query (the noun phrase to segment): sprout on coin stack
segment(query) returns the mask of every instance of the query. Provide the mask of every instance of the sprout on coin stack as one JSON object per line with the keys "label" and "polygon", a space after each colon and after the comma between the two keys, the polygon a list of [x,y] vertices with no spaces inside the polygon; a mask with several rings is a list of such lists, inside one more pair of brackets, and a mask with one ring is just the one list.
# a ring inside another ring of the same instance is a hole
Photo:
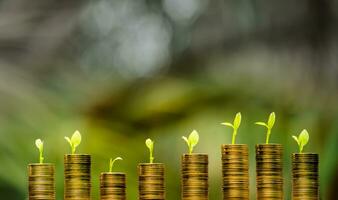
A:
{"label": "sprout on coin stack", "polygon": [[304,146],[308,143],[309,139],[309,134],[305,128],[298,136],[293,136],[293,140],[294,139],[298,145],[299,149],[299,153],[293,153],[292,156],[292,200],[319,200],[319,169],[318,165],[319,161],[319,155],[315,153],[303,153]]}
{"label": "sprout on coin stack", "polygon": [[182,155],[181,160],[181,176],[182,182],[181,189],[182,195],[181,193],[182,200],[207,200],[209,195],[209,189],[208,191],[209,186],[208,181],[208,155],[199,153],[193,153],[194,147],[198,144],[199,140],[199,135],[197,131],[193,130],[188,137],[183,136],[182,138],[186,143],[188,147],[188,153]]}
{"label": "sprout on coin stack", "polygon": [[149,200],[153,199],[160,200],[164,200],[165,198],[165,182],[164,175],[165,171],[164,164],[162,163],[154,163],[154,142],[150,139],[148,138],[145,143],[149,151],[149,163],[141,163],[138,165],[139,187],[139,200]]}
{"label": "sprout on coin stack", "polygon": [[256,186],[257,190],[256,194],[257,198],[262,200],[267,199],[283,199],[283,167],[282,156],[283,148],[281,144],[269,144],[272,129],[275,123],[275,119],[276,117],[273,111],[269,116],[267,123],[263,122],[256,122],[255,124],[266,127],[267,131],[265,144],[256,144]]}
{"label": "sprout on coin stack", "polygon": [[242,117],[241,113],[237,113],[234,118],[233,123],[225,122],[221,124],[233,128],[232,139],[232,144],[224,144],[221,146],[222,160],[222,167],[223,187],[222,185],[223,193],[223,199],[241,199],[245,200],[249,199],[249,169],[248,146],[245,144],[236,144],[236,138],[241,122]]}
{"label": "sprout on coin stack", "polygon": [[79,131],[75,131],[71,138],[65,136],[65,139],[69,144],[71,148],[71,154],[65,154],[64,157],[64,200],[68,200],[89,199],[91,198],[91,156],[87,154],[76,154],[76,148],[80,145],[81,141],[81,135]]}
{"label": "sprout on coin stack", "polygon": [[45,199],[46,200],[55,200],[55,168],[54,164],[48,163],[44,163],[44,159],[43,155],[44,145],[43,141],[40,139],[36,139],[35,144],[39,151],[39,162],[37,163],[33,163],[28,165],[28,185],[29,195],[28,199],[31,200]]}

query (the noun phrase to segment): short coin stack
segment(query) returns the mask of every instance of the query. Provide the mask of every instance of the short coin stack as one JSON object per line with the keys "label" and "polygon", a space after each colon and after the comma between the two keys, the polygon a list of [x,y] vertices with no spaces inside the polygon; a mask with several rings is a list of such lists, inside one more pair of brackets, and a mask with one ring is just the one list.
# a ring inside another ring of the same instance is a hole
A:
{"label": "short coin stack", "polygon": [[222,145],[222,164],[223,186],[223,200],[230,199],[228,200],[234,199],[238,199],[249,200],[249,175],[248,146],[239,144],[231,144],[229,145]]}
{"label": "short coin stack", "polygon": [[165,193],[164,172],[164,164],[160,163],[141,163],[143,164],[139,164],[138,168],[139,182],[139,200],[164,200],[165,198]]}
{"label": "short coin stack", "polygon": [[298,154],[292,154],[292,175],[293,179],[292,184],[292,200],[319,200],[319,185],[318,180],[319,182],[318,169],[318,154],[306,153],[302,153]]}
{"label": "short coin stack", "polygon": [[184,154],[182,157],[182,165],[181,170],[182,180],[182,200],[207,200],[209,192],[208,191],[208,155],[204,154]]}
{"label": "short coin stack", "polygon": [[29,200],[55,200],[55,166],[52,164],[31,164],[28,166],[29,182]]}
{"label": "short coin stack", "polygon": [[64,183],[64,200],[90,200],[91,196],[91,159],[90,155],[84,154],[69,154],[64,156],[64,178],[65,176]]}
{"label": "short coin stack", "polygon": [[282,153],[283,149],[281,144],[260,144],[256,146],[256,179],[257,195],[257,199],[263,200],[266,199],[278,199],[283,200],[283,176]]}
{"label": "short coin stack", "polygon": [[126,175],[123,173],[117,173],[108,172],[104,173],[101,173],[100,180],[100,199],[103,200],[125,200],[126,198]]}

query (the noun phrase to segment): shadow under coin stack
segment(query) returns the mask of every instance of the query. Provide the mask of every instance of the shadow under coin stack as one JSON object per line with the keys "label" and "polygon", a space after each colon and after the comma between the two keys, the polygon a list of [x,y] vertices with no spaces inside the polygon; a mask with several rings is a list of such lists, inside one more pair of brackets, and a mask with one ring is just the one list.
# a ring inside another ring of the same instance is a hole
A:
{"label": "shadow under coin stack", "polygon": [[139,200],[164,200],[165,198],[165,193],[164,172],[164,164],[160,163],[141,163],[143,164],[139,164],[138,168],[139,182]]}
{"label": "shadow under coin stack", "polygon": [[101,173],[100,180],[100,199],[103,200],[125,200],[126,198],[126,176],[124,173],[108,172],[104,172],[106,173]]}
{"label": "shadow under coin stack", "polygon": [[293,179],[292,184],[292,200],[319,200],[319,189],[318,163],[319,161],[318,154],[306,153],[301,153],[299,154],[292,154],[292,175]]}
{"label": "shadow under coin stack", "polygon": [[90,200],[91,196],[91,159],[90,155],[84,154],[69,154],[64,156],[64,178],[65,176],[64,183],[64,200]]}
{"label": "shadow under coin stack", "polygon": [[29,180],[29,200],[55,200],[55,168],[53,164],[29,164],[28,168]]}
{"label": "shadow under coin stack", "polygon": [[184,154],[182,157],[181,177],[182,183],[182,200],[207,200],[209,192],[208,191],[208,155],[204,154]]}
{"label": "shadow under coin stack", "polygon": [[257,199],[263,200],[268,199],[276,199],[283,200],[283,175],[282,154],[283,148],[282,150],[282,145],[278,144],[260,144],[256,146],[256,179],[257,195]]}
{"label": "shadow under coin stack", "polygon": [[228,145],[222,145],[222,164],[223,186],[223,200],[230,199],[228,200],[234,199],[238,199],[249,200],[249,177],[248,146],[239,144],[230,144]]}

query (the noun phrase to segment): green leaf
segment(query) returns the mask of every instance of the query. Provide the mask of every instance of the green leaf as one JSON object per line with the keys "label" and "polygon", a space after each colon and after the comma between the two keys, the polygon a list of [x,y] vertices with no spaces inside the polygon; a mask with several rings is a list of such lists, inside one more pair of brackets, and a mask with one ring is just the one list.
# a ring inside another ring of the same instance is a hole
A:
{"label": "green leaf", "polygon": [[81,142],[81,135],[79,131],[77,129],[72,136],[71,141],[74,148],[76,148]]}
{"label": "green leaf", "polygon": [[150,163],[153,163],[154,158],[153,156],[154,142],[150,139],[148,138],[145,143],[147,147],[149,150],[150,155],[149,158]]}
{"label": "green leaf", "polygon": [[271,130],[274,125],[275,121],[275,114],[276,113],[272,112],[269,117],[267,126],[268,126]]}
{"label": "green leaf", "polygon": [[39,150],[40,151],[44,150],[43,149],[43,141],[42,143],[41,139],[37,139],[35,142],[36,146]]}
{"label": "green leaf", "polygon": [[186,138],[188,137],[182,136],[182,139],[186,142],[188,146],[190,145],[189,142],[190,141]]}
{"label": "green leaf", "polygon": [[302,131],[299,136],[298,139],[300,146],[304,147],[308,142],[309,140],[309,135],[306,129],[302,130]]}
{"label": "green leaf", "polygon": [[118,160],[124,160],[120,157],[118,157],[113,160],[112,158],[110,159],[109,172],[112,172],[112,167],[113,169],[114,163]]}
{"label": "green leaf", "polygon": [[72,143],[69,137],[63,137],[67,140],[65,141],[69,141],[68,142],[72,147]]}
{"label": "green leaf", "polygon": [[297,143],[299,146],[299,142],[297,137],[296,136],[292,136],[292,137]]}
{"label": "green leaf", "polygon": [[220,124],[227,126],[234,128],[234,127],[231,123],[225,122]]}
{"label": "green leaf", "polygon": [[262,122],[255,122],[256,125],[266,126],[264,127],[268,128],[268,125],[266,123]]}
{"label": "green leaf", "polygon": [[197,131],[195,130],[194,129],[190,135],[189,135],[188,139],[191,146],[191,148],[192,148],[198,144],[199,140],[199,135]]}
{"label": "green leaf", "polygon": [[238,129],[241,123],[241,113],[240,112],[236,114],[235,118],[233,123],[234,129]]}

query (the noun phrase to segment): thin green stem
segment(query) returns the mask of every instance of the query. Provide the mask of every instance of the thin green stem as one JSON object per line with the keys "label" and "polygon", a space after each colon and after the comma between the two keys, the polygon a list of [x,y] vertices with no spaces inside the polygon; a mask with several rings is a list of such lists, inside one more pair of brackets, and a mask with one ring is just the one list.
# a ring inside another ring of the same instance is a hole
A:
{"label": "thin green stem", "polygon": [[235,128],[232,135],[232,144],[235,144],[236,137],[237,133],[237,131]]}
{"label": "thin green stem", "polygon": [[269,127],[267,131],[266,144],[269,144],[270,134],[271,134],[271,130]]}
{"label": "thin green stem", "polygon": [[43,153],[44,152],[40,151],[39,163],[42,164],[44,159],[43,157]]}
{"label": "thin green stem", "polygon": [[150,149],[150,163],[153,163],[154,160],[153,153]]}

